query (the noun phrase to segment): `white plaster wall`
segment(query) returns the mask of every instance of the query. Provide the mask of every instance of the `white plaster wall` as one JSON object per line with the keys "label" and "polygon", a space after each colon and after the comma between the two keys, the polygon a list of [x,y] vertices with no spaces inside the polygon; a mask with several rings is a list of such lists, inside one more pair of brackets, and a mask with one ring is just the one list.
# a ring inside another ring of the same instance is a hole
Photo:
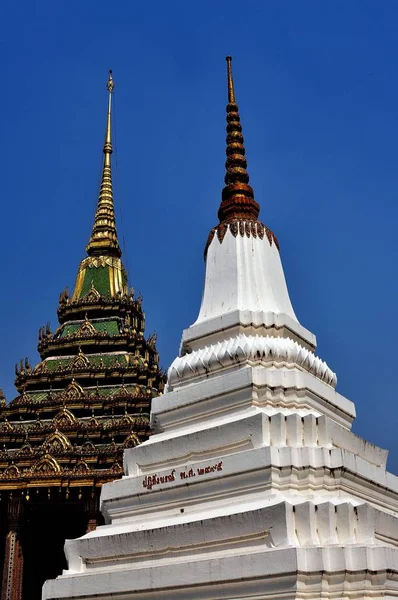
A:
{"label": "white plaster wall", "polygon": [[195,324],[237,310],[262,311],[266,312],[283,313],[297,321],[289,296],[282,266],[279,252],[274,243],[270,244],[266,235],[263,239],[238,235],[234,237],[228,228],[221,244],[215,235],[208,249],[207,256],[204,293],[198,318]]}

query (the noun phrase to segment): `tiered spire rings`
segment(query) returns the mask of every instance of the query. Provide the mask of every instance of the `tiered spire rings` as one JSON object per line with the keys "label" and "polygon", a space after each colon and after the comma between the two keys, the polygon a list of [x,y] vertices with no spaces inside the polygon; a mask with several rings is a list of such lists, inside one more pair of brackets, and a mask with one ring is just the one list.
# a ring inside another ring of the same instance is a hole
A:
{"label": "tiered spire rings", "polygon": [[112,97],[114,89],[114,83],[111,69],[106,87],[108,91],[108,108],[104,147],[103,146],[104,159],[100,189],[98,201],[92,233],[88,244],[86,250],[89,256],[96,256],[103,255],[121,257],[121,250],[118,242],[115,219],[111,167],[111,155],[113,151],[112,145],[111,128],[111,119]]}
{"label": "tiered spire rings", "polygon": [[227,124],[226,153],[227,157],[226,164],[225,186],[222,193],[222,201],[218,212],[218,216],[221,223],[236,219],[256,221],[258,217],[260,208],[254,198],[254,193],[252,188],[249,184],[249,176],[247,172],[247,161],[245,157],[244,138],[243,138],[238,106],[235,101],[234,85],[232,73],[232,57],[227,55],[228,99],[228,103],[226,108],[227,116]]}

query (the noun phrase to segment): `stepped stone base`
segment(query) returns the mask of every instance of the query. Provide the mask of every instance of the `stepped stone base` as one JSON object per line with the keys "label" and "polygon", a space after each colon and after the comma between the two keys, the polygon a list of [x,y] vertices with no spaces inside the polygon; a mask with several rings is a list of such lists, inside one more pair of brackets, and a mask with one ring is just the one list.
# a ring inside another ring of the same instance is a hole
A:
{"label": "stepped stone base", "polygon": [[[57,580],[46,583],[43,596],[46,600],[67,598],[91,600],[95,598],[130,599],[180,598],[200,600],[283,598],[395,598],[398,594],[398,479],[385,471],[387,452],[362,440],[336,419],[323,415],[313,408],[292,409],[258,405],[257,396],[252,390],[251,402],[246,397],[244,410],[215,413],[199,425],[180,418],[191,402],[191,394],[177,395],[171,393],[154,401],[153,416],[162,432],[154,435],[143,445],[125,452],[125,478],[103,486],[102,509],[108,524],[79,539],[65,542],[69,569]],[[223,399],[231,407],[235,401],[233,395]],[[176,417],[171,425],[170,412]]]}

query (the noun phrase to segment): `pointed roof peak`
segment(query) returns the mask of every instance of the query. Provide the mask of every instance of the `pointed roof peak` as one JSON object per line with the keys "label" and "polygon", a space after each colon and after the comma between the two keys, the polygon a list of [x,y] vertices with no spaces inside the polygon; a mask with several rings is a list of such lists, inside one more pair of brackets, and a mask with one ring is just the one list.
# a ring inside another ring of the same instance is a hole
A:
{"label": "pointed roof peak", "polygon": [[228,56],[226,57],[227,67],[228,89],[228,103],[233,104],[235,103],[234,86],[232,71],[232,56]]}
{"label": "pointed roof peak", "polygon": [[114,90],[114,83],[112,70],[109,70],[109,77],[106,86],[108,93],[108,106],[104,145],[103,150],[104,158],[100,189],[94,223],[89,242],[86,248],[87,253],[91,256],[100,255],[109,255],[119,257],[122,255],[117,236],[114,208],[111,163],[111,155],[113,151],[112,142],[112,123],[111,119],[112,113],[112,97]]}
{"label": "pointed roof peak", "polygon": [[226,164],[225,186],[222,192],[222,201],[218,212],[218,216],[221,223],[234,219],[251,220],[257,220],[259,214],[260,208],[254,198],[254,192],[252,188],[249,184],[249,176],[247,172],[247,161],[245,156],[244,139],[242,133],[242,127],[240,121],[239,110],[235,100],[235,94],[232,70],[232,56],[226,56],[227,67],[228,101],[226,109],[227,115],[226,117],[227,121],[226,153],[227,157]]}

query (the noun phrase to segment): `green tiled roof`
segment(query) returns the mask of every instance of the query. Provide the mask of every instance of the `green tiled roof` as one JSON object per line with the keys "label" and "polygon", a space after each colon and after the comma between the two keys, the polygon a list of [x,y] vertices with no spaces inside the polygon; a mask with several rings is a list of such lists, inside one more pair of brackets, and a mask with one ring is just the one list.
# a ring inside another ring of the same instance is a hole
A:
{"label": "green tiled roof", "polygon": [[[106,367],[112,367],[117,362],[119,362],[121,366],[128,366],[134,364],[137,366],[144,366],[145,360],[140,356],[136,356],[129,354],[125,354],[120,354],[84,355],[89,361],[90,365],[95,366],[103,365]],[[71,365],[76,358],[76,357],[60,358],[48,358],[45,363],[46,367],[50,372],[54,372],[60,366],[65,368]]]}
{"label": "green tiled roof", "polygon": [[[94,320],[90,322],[96,330],[100,333],[104,332],[110,335],[117,335],[120,333],[119,326],[119,322],[114,319],[105,320],[97,321]],[[69,335],[73,335],[80,327],[83,322],[81,321],[78,321],[64,325],[60,333],[59,337],[64,338]]]}
{"label": "green tiled roof", "polygon": [[111,320],[107,321],[100,321],[96,322],[94,320],[92,323],[96,330],[100,332],[105,332],[111,335],[118,335],[119,333],[119,325],[118,321],[114,320]]}
{"label": "green tiled roof", "polygon": [[[153,389],[141,384],[135,384],[133,385],[125,385],[125,387],[119,386],[105,386],[96,388],[96,387],[83,388],[89,395],[98,396],[105,398],[109,398],[117,394],[118,391],[123,391],[123,393],[127,392],[133,396],[139,393],[146,395],[147,390],[150,389],[152,393]],[[32,391],[26,394],[33,404],[39,404],[48,398],[49,392],[47,391]],[[51,392],[54,397],[58,394],[62,392],[62,390],[56,389]]]}
{"label": "green tiled roof", "polygon": [[103,267],[88,267],[86,271],[84,280],[81,292],[79,297],[84,297],[90,289],[93,282],[94,286],[99,293],[105,296],[110,296],[110,286],[109,269],[108,265]]}

